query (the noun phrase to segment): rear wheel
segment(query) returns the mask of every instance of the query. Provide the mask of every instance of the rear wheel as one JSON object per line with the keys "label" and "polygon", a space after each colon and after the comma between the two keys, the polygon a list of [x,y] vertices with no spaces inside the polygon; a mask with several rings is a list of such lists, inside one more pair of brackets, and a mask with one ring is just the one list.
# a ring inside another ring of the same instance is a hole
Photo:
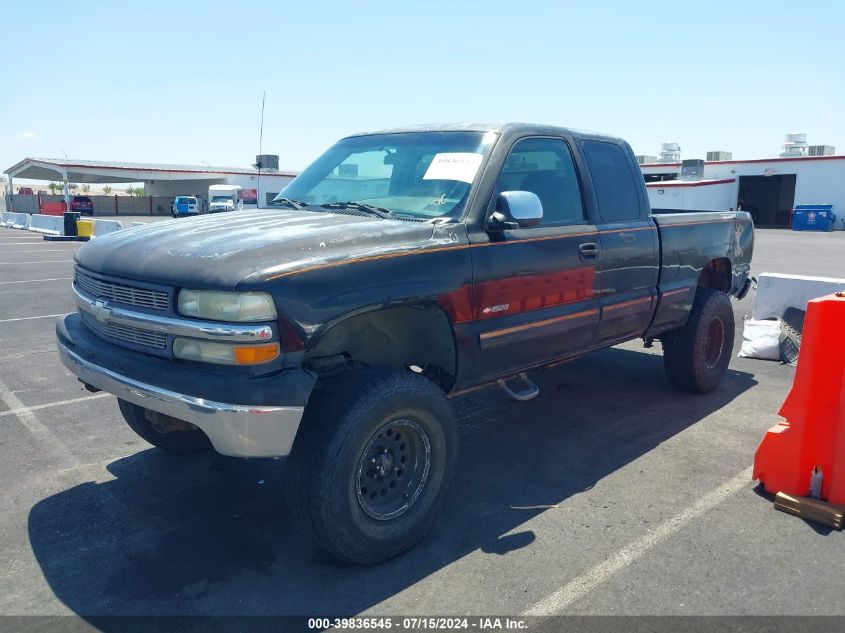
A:
{"label": "rear wheel", "polygon": [[669,380],[677,387],[686,391],[704,393],[716,388],[725,374],[732,354],[735,328],[733,310],[728,296],[722,291],[698,288],[687,323],[684,327],[664,334],[661,338],[664,351],[664,367]]}
{"label": "rear wheel", "polygon": [[290,459],[287,483],[291,509],[324,550],[344,561],[365,564],[386,560],[410,548],[430,530],[445,496],[457,460],[457,433],[453,411],[444,393],[432,381],[411,372],[385,369],[366,369],[354,371],[320,385],[310,401]]}
{"label": "rear wheel", "polygon": [[[210,450],[212,446],[207,436],[199,429],[190,424],[149,411],[144,408],[124,400],[118,399],[119,408],[124,418],[131,429],[143,439],[154,446],[173,453],[185,454],[201,452]],[[169,420],[179,426],[181,430],[167,430]],[[160,419],[158,425],[148,418]]]}

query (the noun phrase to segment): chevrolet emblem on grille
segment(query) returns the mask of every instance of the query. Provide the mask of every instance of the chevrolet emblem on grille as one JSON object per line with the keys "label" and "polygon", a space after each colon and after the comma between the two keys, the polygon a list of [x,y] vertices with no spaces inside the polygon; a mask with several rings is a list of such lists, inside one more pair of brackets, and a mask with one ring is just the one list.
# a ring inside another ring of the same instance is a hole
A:
{"label": "chevrolet emblem on grille", "polygon": [[105,301],[97,299],[91,307],[91,311],[94,317],[101,323],[108,323],[111,315],[111,309],[107,307],[107,303]]}

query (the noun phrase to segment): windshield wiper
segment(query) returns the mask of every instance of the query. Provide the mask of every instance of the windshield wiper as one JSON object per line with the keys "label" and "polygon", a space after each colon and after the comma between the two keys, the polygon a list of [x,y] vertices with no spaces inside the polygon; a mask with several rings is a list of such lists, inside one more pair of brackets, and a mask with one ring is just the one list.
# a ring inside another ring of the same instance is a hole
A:
{"label": "windshield wiper", "polygon": [[278,198],[271,201],[268,206],[272,207],[276,206],[280,206],[284,204],[296,210],[304,210],[307,203],[300,201],[292,199],[286,198]]}
{"label": "windshield wiper", "polygon": [[319,206],[328,209],[351,209],[363,211],[382,218],[389,219],[391,218],[391,211],[385,208],[360,202],[348,201],[346,202],[339,202],[327,203]]}

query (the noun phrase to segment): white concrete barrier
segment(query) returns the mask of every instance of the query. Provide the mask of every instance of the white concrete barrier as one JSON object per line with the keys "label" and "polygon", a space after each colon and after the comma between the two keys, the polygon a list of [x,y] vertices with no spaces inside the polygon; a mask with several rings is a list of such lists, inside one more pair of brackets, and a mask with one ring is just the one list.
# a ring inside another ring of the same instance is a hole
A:
{"label": "white concrete barrier", "polygon": [[845,290],[845,279],[818,277],[769,273],[763,273],[757,277],[758,283],[754,303],[752,318],[756,320],[772,318],[781,318],[787,308],[792,307],[806,311],[808,300],[827,295],[839,291]]}
{"label": "white concrete barrier", "polygon": [[120,230],[123,228],[121,221],[93,219],[92,237],[100,236]]}
{"label": "white concrete barrier", "polygon": [[30,221],[29,230],[40,233],[49,235],[60,236],[64,234],[64,220],[63,216],[57,216],[38,214],[33,214]]}
{"label": "white concrete barrier", "polygon": [[0,217],[0,224],[8,228],[24,229],[28,229],[30,225],[30,214],[10,212],[2,212],[2,217]]}

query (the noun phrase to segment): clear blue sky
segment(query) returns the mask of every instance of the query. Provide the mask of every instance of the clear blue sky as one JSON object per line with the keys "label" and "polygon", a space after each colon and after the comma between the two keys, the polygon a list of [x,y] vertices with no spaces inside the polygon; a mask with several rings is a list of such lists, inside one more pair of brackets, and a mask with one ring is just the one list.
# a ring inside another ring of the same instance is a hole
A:
{"label": "clear blue sky", "polygon": [[267,90],[264,151],[280,154],[282,168],[301,169],[333,141],[350,132],[414,123],[462,121],[523,121],[565,125],[622,135],[638,153],[656,154],[661,141],[679,141],[685,158],[703,158],[707,149],[731,150],[737,159],[777,155],[785,132],[805,131],[811,144],[832,144],[845,154],[845,51],[842,44],[845,2],[654,2],[470,2],[433,0],[413,2],[241,2],[146,0],[139,2],[12,2],[3,4],[0,31],[4,88],[0,106],[0,170],[30,155],[114,160],[247,166],[257,152],[261,92]]}

